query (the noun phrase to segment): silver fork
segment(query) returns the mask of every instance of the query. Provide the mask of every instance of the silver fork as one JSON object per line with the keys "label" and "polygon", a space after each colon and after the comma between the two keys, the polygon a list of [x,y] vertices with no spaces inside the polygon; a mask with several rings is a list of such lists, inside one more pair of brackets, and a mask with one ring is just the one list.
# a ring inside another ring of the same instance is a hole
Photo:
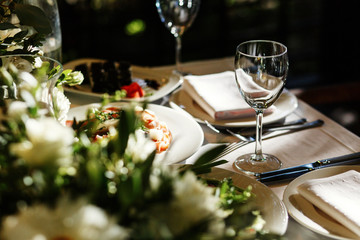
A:
{"label": "silver fork", "polygon": [[[228,132],[232,135],[242,140],[232,143],[231,143],[213,160],[216,160],[228,154],[233,151],[234,151],[243,146],[247,144],[255,141],[255,138],[251,136],[247,137],[244,136],[237,133],[232,132],[231,130],[227,129]],[[273,132],[274,131],[281,130],[290,130],[290,132],[302,130],[321,126],[325,123],[321,120],[320,119],[300,125],[274,128]],[[280,132],[280,133],[269,136],[267,138],[271,138],[289,133],[289,132],[284,133]],[[211,126],[215,129],[217,129],[209,123],[207,123]]]}
{"label": "silver fork", "polygon": [[243,146],[248,145],[246,144],[253,142],[251,141],[237,141],[239,142],[235,142],[228,144],[226,148],[224,148],[224,149],[218,156],[213,159],[213,160],[217,160],[234,151],[238,149]]}
{"label": "silver fork", "polygon": [[[232,135],[236,137],[242,141],[246,142],[250,142],[255,141],[255,138],[251,136],[244,136],[240,134],[236,133],[236,136],[235,133],[228,129],[226,129],[227,132]],[[213,131],[217,133],[218,133],[222,132],[206,120],[204,120],[204,122],[207,126],[209,128]]]}
{"label": "silver fork", "polygon": [[[236,137],[240,139],[240,141],[231,143],[227,145],[227,147],[215,158],[212,160],[217,160],[230,153],[245,145],[254,141],[256,140],[252,137],[251,136],[247,137],[237,134],[237,136]],[[204,120],[205,124],[212,130],[217,133],[220,133],[220,131],[206,120]],[[231,134],[233,134],[233,132],[229,131],[227,131]]]}
{"label": "silver fork", "polygon": [[[302,124],[293,125],[281,126],[277,127],[269,128],[266,129],[266,132],[271,133],[271,132],[288,130],[290,132],[300,131],[301,130],[313,128],[321,126],[324,124],[324,121],[320,119],[310,122],[306,122]],[[229,133],[233,136],[237,137],[239,139],[244,141],[249,140],[255,141],[256,134],[251,136],[248,136],[246,137],[238,133],[235,133],[230,130],[231,129],[226,129],[228,133]],[[268,135],[262,138],[265,139],[272,138],[272,135]]]}

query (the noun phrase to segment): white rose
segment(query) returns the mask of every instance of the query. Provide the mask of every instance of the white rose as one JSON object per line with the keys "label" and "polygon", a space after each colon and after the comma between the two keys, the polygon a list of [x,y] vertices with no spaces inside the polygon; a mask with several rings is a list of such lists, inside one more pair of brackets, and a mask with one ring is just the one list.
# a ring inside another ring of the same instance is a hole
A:
{"label": "white rose", "polygon": [[41,67],[43,63],[42,59],[40,57],[36,57],[34,60],[34,68],[41,68]]}
{"label": "white rose", "polygon": [[10,150],[24,160],[28,164],[37,166],[51,163],[61,165],[67,165],[71,164],[72,156],[72,144],[74,140],[74,133],[72,129],[61,125],[58,121],[53,118],[43,118],[38,120],[32,119],[26,120],[26,130],[27,140],[19,143],[14,143],[10,145]]}
{"label": "white rose", "polygon": [[155,151],[156,146],[154,142],[147,138],[146,139],[145,133],[141,130],[136,130],[135,133],[130,135],[128,140],[128,144],[126,150],[125,149],[125,154],[130,157],[134,163],[141,162],[145,161],[152,152]]}
{"label": "white rose", "polygon": [[18,96],[22,96],[21,97],[28,105],[32,107],[39,103],[49,104],[49,90],[47,84],[47,82],[40,84],[40,83],[31,73],[25,72],[20,72],[18,76]]}
{"label": "white rose", "polygon": [[26,60],[22,58],[14,57],[16,58],[14,58],[10,60],[15,66],[18,70],[27,72],[31,72],[33,70],[33,66],[32,63],[27,60]]}
{"label": "white rose", "polygon": [[71,78],[72,78],[71,82],[69,82],[67,83],[71,86],[75,85],[79,85],[83,82],[84,78],[83,74],[79,71],[74,71],[70,73]]}
{"label": "white rose", "polygon": [[128,232],[116,223],[115,219],[110,217],[101,209],[82,200],[73,201],[63,197],[53,209],[41,204],[37,204],[20,210],[18,214],[6,217],[3,221],[0,238],[8,240],[31,239],[65,239],[88,240],[119,240],[128,238]]}
{"label": "white rose", "polygon": [[13,101],[9,106],[7,112],[8,116],[13,119],[20,119],[22,115],[27,114],[28,105],[24,102],[20,101]]}
{"label": "white rose", "polygon": [[[166,222],[174,234],[179,234],[187,230],[192,226],[203,221],[209,221],[209,229],[216,227],[219,230],[224,229],[224,225],[220,224],[222,219],[228,215],[228,213],[219,208],[220,199],[214,195],[214,188],[210,187],[199,181],[193,172],[186,172],[184,176],[177,179],[174,183],[174,198],[170,205],[170,213],[166,213],[171,217]],[[220,230],[217,234],[221,234]],[[175,218],[170,216],[176,216]]]}
{"label": "white rose", "polygon": [[[54,115],[61,124],[64,125],[66,124],[67,116],[71,104],[68,98],[67,98],[62,90],[56,87],[54,87],[52,91],[52,101],[54,113]],[[48,95],[48,91],[46,88],[43,93],[43,101],[44,99],[44,94],[46,98]]]}
{"label": "white rose", "polygon": [[31,92],[31,91],[39,86],[39,82],[33,75],[28,72],[20,72],[18,76],[19,80],[18,79],[19,83],[18,88],[19,88],[21,92],[21,90],[25,90]]}

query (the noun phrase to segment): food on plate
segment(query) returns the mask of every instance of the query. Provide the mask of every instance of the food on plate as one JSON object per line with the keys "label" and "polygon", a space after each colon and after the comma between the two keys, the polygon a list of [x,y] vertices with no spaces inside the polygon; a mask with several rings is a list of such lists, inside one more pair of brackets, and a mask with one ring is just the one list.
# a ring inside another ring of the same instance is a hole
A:
{"label": "food on plate", "polygon": [[121,87],[121,89],[126,91],[126,96],[129,98],[139,98],[144,96],[145,94],[145,92],[138,83],[134,82],[129,85],[128,85]]}
{"label": "food on plate", "polygon": [[146,91],[150,89],[157,90],[162,86],[157,80],[151,79],[144,79],[134,78],[132,75],[131,67],[130,63],[122,61],[109,61],[111,60],[104,61],[98,60],[100,61],[95,61],[82,63],[75,66],[74,70],[82,72],[84,76],[84,82],[79,86],[73,86],[73,88],[78,89],[84,91],[98,93],[107,93],[112,94],[119,90],[123,90],[126,94],[126,98],[137,98],[144,97],[151,94]]}
{"label": "food on plate", "polygon": [[[67,126],[71,127],[75,130],[80,130],[90,126],[88,125],[96,121],[100,121],[100,122],[92,136],[93,141],[97,141],[103,138],[107,138],[109,135],[110,128],[117,125],[121,114],[124,110],[119,107],[108,107],[100,111],[97,109],[93,109],[89,119],[77,122],[76,120],[67,120]],[[165,122],[158,119],[155,113],[150,110],[139,107],[136,108],[136,112],[139,116],[141,121],[141,130],[145,132],[151,140],[155,142],[156,146],[156,152],[159,153],[166,151],[169,147],[172,140],[172,135],[170,130]]]}
{"label": "food on plate", "polygon": [[130,64],[126,62],[105,61],[103,62],[91,62],[90,65],[85,63],[75,66],[75,71],[80,71],[84,74],[84,79],[83,84],[90,85],[93,92],[100,93],[106,93],[104,92],[112,93],[124,86],[132,83],[131,79],[131,75]]}
{"label": "food on plate", "polygon": [[167,125],[164,121],[159,121],[155,113],[149,110],[145,109],[145,110],[141,112],[141,118],[143,122],[145,132],[149,134],[149,136],[156,144],[156,148],[157,152],[162,152],[168,149],[170,145],[172,139],[172,135]]}

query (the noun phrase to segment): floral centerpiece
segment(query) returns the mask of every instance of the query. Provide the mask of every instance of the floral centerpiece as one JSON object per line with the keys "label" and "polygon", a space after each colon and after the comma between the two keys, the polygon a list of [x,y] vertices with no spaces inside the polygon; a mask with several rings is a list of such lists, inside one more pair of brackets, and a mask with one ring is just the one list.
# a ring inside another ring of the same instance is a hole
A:
{"label": "floral centerpiece", "polygon": [[[61,68],[52,68],[45,62],[38,62],[35,56],[26,63],[10,62],[0,67],[0,85],[9,87],[16,86],[16,93],[12,99],[1,97],[0,132],[0,240],[84,240],[153,239],[271,239],[279,237],[262,231],[263,221],[259,212],[251,203],[254,196],[251,192],[251,187],[244,189],[237,188],[229,178],[219,181],[201,178],[199,174],[206,173],[224,161],[211,161],[225,148],[221,146],[202,155],[194,165],[177,168],[155,161],[155,144],[141,130],[142,123],[137,112],[131,107],[124,109],[119,116],[119,123],[110,130],[109,137],[93,142],[91,136],[101,122],[88,116],[89,124],[79,131],[65,125],[66,116],[71,104],[62,91],[63,84],[80,84],[83,78],[81,73],[68,70],[61,72]],[[54,87],[50,92],[42,83],[44,79],[51,78],[55,73],[59,76]],[[32,48],[23,48],[24,44],[28,37],[17,35],[21,51],[38,52]],[[1,8],[7,10],[12,9],[14,1],[1,1]],[[9,44],[2,45],[1,55],[9,55]],[[51,103],[44,100],[44,91],[52,96]],[[114,99],[104,98],[103,105]]]}
{"label": "floral centerpiece", "polygon": [[[108,137],[95,142],[91,141],[92,133],[100,122],[93,119],[82,131],[75,131],[54,116],[64,115],[42,111],[41,84],[38,80],[51,75],[53,69],[42,71],[43,75],[22,74],[24,70],[17,70],[11,63],[7,66],[0,69],[0,77],[21,78],[25,81],[40,84],[21,85],[18,90],[19,98],[10,102],[0,126],[0,204],[1,231],[0,238],[5,240],[18,239],[103,239],[161,239],[234,238],[271,236],[260,231],[263,224],[260,216],[250,204],[253,197],[250,189],[239,189],[233,185],[231,179],[220,181],[206,180],[199,178],[198,174],[210,171],[212,166],[223,163],[223,161],[214,162],[210,160],[223,150],[221,146],[205,154],[192,166],[179,169],[153,161],[156,153],[154,144],[141,130],[141,120],[133,108],[127,109],[120,114],[120,121]],[[57,88],[77,78],[62,74],[56,84]],[[39,66],[44,69],[45,63]]]}

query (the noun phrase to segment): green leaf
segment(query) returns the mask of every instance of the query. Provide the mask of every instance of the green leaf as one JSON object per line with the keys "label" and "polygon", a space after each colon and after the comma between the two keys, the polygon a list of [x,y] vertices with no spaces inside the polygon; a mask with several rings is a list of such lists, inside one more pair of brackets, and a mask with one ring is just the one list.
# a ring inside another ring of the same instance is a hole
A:
{"label": "green leaf", "polygon": [[52,32],[52,28],[49,20],[46,16],[44,12],[38,7],[30,5],[20,4],[16,4],[15,7],[15,12],[17,15],[22,25],[32,26],[38,32],[44,34],[48,34]]}
{"label": "green leaf", "polygon": [[212,161],[215,157],[219,155],[226,147],[226,145],[220,145],[206,152],[198,158],[194,164],[194,166],[202,165]]}
{"label": "green leaf", "polygon": [[207,173],[211,172],[211,168],[215,167],[216,166],[224,164],[228,162],[227,160],[221,160],[213,162],[212,162],[199,166],[194,166],[190,168],[194,173],[198,175],[199,174]]}
{"label": "green leaf", "polygon": [[10,23],[6,22],[2,23],[0,23],[0,30],[6,30],[11,29],[18,28],[18,27]]}
{"label": "green leaf", "polygon": [[16,40],[17,38],[19,42],[24,38],[25,38],[28,33],[28,32],[26,29],[25,31],[21,31],[14,35],[14,39]]}
{"label": "green leaf", "polygon": [[130,127],[131,123],[127,115],[129,115],[128,111],[122,111],[120,115],[120,120],[117,127],[119,134],[118,134],[116,143],[117,147],[115,149],[120,156],[122,156],[126,149],[130,133],[131,133]]}
{"label": "green leaf", "polygon": [[143,181],[142,177],[143,177],[141,169],[137,168],[138,169],[134,169],[131,179],[132,179],[132,197],[134,201],[137,199],[141,198],[143,193],[144,193],[143,186]]}

